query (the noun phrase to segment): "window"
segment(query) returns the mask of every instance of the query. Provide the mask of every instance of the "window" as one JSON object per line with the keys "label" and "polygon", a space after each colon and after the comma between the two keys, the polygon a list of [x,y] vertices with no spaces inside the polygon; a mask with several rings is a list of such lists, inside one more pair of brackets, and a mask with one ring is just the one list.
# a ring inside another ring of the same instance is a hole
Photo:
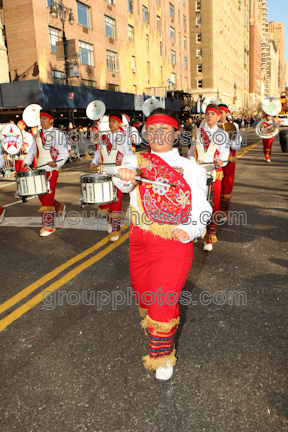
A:
{"label": "window", "polygon": [[179,45],[181,48],[181,34],[179,31]]}
{"label": "window", "polygon": [[146,50],[149,51],[149,35],[146,34]]}
{"label": "window", "polygon": [[133,93],[136,94],[137,94],[137,86],[135,85],[133,85]]}
{"label": "window", "polygon": [[[47,5],[50,9],[51,4],[51,0],[47,0]],[[4,1],[0,0],[0,7],[4,7],[2,6],[1,6],[3,2]],[[54,0],[54,3],[59,3],[59,0]]]}
{"label": "window", "polygon": [[178,10],[178,23],[180,26],[180,10]]}
{"label": "window", "polygon": [[162,56],[162,43],[161,41],[159,45],[160,51],[160,56]]}
{"label": "window", "polygon": [[77,2],[77,10],[78,24],[80,24],[86,27],[90,27],[90,8],[89,8],[85,5],[79,2]]}
{"label": "window", "polygon": [[176,54],[174,50],[171,50],[171,64],[176,65]]}
{"label": "window", "polygon": [[187,39],[185,35],[183,38],[183,41],[184,49],[187,49]]}
{"label": "window", "polygon": [[144,6],[142,6],[143,23],[144,21],[147,25],[148,23],[148,9]]}
{"label": "window", "polygon": [[184,57],[184,69],[187,70],[187,57]]}
{"label": "window", "polygon": [[119,58],[116,57],[116,53],[112,51],[106,50],[107,69],[108,70],[115,72],[119,72],[120,68],[119,63]]}
{"label": "window", "polygon": [[183,6],[186,7],[186,0],[183,0]]}
{"label": "window", "polygon": [[134,27],[133,27],[129,25],[128,26],[128,35],[129,41],[130,43],[134,43]]}
{"label": "window", "polygon": [[186,17],[187,16],[183,15],[183,27],[186,32]]}
{"label": "window", "polygon": [[51,53],[56,53],[56,42],[60,40],[60,30],[50,27],[49,26],[49,31],[50,45],[50,49]]}
{"label": "window", "polygon": [[202,40],[201,33],[197,33],[199,34],[196,34],[196,43],[201,43]]}
{"label": "window", "polygon": [[119,85],[112,84],[108,83],[108,90],[111,91],[119,92]]}
{"label": "window", "polygon": [[202,64],[198,65],[197,66],[197,74],[201,74],[202,72]]}
{"label": "window", "polygon": [[111,38],[116,39],[116,31],[115,20],[105,15],[104,14],[105,26],[105,35]]}
{"label": "window", "polygon": [[201,17],[196,17],[196,27],[201,27]]}
{"label": "window", "polygon": [[159,16],[157,16],[157,29],[160,33],[161,31],[161,20]]}
{"label": "window", "polygon": [[134,69],[135,71],[136,67],[136,60],[135,56],[132,56],[132,71]]}
{"label": "window", "polygon": [[150,62],[147,62],[147,80],[149,84],[150,82],[150,72],[151,74],[150,67]]}
{"label": "window", "polygon": [[176,86],[176,74],[172,72],[171,75],[171,80],[173,85]]}
{"label": "window", "polygon": [[82,80],[82,85],[86,87],[89,87],[96,88],[96,81],[89,80],[83,79]]}
{"label": "window", "polygon": [[185,77],[185,90],[188,91],[188,79],[189,78]]}
{"label": "window", "polygon": [[202,58],[202,49],[197,49],[196,52],[196,58]]}
{"label": "window", "polygon": [[64,84],[65,79],[64,78],[64,72],[59,71],[55,70],[52,70],[52,80],[53,84],[61,85]]}
{"label": "window", "polygon": [[127,0],[127,11],[132,14],[133,12],[133,1],[131,0]]}
{"label": "window", "polygon": [[115,4],[115,0],[107,0],[105,1],[111,5],[114,5]]}
{"label": "window", "polygon": [[173,43],[174,41],[174,37],[175,31],[171,26],[170,29],[170,39]]}
{"label": "window", "polygon": [[196,1],[195,4],[195,10],[196,12],[200,12],[201,10],[201,1]]}
{"label": "window", "polygon": [[163,84],[163,66],[160,66],[160,72],[161,84]]}
{"label": "window", "polygon": [[197,80],[197,86],[198,90],[200,88],[202,88],[202,80]]}
{"label": "window", "polygon": [[79,41],[80,57],[81,64],[89,65],[90,66],[94,66],[94,60],[93,45],[89,44],[88,43]]}
{"label": "window", "polygon": [[169,5],[169,14],[172,20],[173,19],[174,21],[174,7],[170,2]]}
{"label": "window", "polygon": [[156,5],[159,6],[160,6],[160,0],[156,0]]}

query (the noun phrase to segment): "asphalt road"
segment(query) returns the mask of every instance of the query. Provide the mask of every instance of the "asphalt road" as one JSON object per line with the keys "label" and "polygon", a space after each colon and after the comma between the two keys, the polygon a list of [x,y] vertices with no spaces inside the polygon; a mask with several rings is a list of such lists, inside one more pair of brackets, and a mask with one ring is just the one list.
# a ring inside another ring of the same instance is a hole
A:
{"label": "asphalt road", "polygon": [[[170,382],[158,382],[153,373],[143,368],[141,357],[148,352],[148,339],[141,326],[137,307],[126,300],[116,308],[116,302],[120,303],[130,286],[128,263],[128,233],[124,226],[121,239],[112,245],[106,232],[97,230],[95,225],[67,224],[50,237],[40,238],[39,200],[34,198],[24,204],[14,199],[15,185],[13,176],[0,182],[0,203],[6,206],[6,218],[0,227],[1,251],[0,332],[1,366],[1,389],[0,432],[82,432],[86,431],[109,432],[115,431],[158,432],[166,431],[245,432],[288,431],[287,358],[287,288],[288,246],[287,242],[288,204],[288,155],[281,152],[278,138],[273,142],[271,164],[265,163],[261,143],[253,131],[247,130],[247,145],[240,150],[236,168],[236,178],[230,210],[246,213],[248,219],[223,225],[218,231],[218,242],[211,253],[203,253],[202,242],[195,243],[194,262],[184,289],[191,293],[192,304],[180,307],[181,324],[177,336],[177,364]],[[78,203],[80,195],[79,177],[81,172],[88,172],[89,159],[66,165],[59,179],[56,198],[66,201],[68,212],[83,212]],[[242,292],[240,305],[228,304],[229,292]],[[43,303],[43,293],[48,291],[52,293]],[[83,211],[97,211],[96,207],[90,206]],[[95,305],[87,304],[95,295]],[[203,294],[207,290],[205,305]]]}

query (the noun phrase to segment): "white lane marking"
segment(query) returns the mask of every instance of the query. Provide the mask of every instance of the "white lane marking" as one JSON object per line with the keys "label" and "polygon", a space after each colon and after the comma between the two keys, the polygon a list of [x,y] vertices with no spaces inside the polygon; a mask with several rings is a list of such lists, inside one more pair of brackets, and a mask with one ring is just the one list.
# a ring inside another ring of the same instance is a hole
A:
{"label": "white lane marking", "polygon": [[3,188],[11,185],[16,184],[16,182],[12,182],[4,185],[0,185],[0,188]]}
{"label": "white lane marking", "polygon": [[[56,228],[85,230],[102,231],[107,232],[108,224],[101,224],[100,221],[95,218],[94,220],[92,219],[90,224],[83,223],[83,219],[79,217],[79,222],[76,224],[70,223],[66,220],[60,224],[58,223],[58,219],[56,216],[55,223]],[[5,226],[14,227],[42,227],[42,217],[5,217],[2,223],[1,222],[1,227]]]}
{"label": "white lane marking", "polygon": [[[22,201],[22,199],[20,199],[17,201],[3,206],[4,208],[17,204],[21,203],[22,204],[23,204]],[[33,197],[35,196],[27,198],[27,201],[38,197]]]}

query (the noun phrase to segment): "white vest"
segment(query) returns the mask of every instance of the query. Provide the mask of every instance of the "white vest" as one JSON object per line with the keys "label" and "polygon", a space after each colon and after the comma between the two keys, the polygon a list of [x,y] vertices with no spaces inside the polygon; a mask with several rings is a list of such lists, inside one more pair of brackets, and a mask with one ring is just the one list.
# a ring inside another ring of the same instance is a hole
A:
{"label": "white vest", "polygon": [[[39,151],[39,156],[37,164],[37,167],[41,165],[47,164],[49,162],[53,162],[53,160],[51,156],[50,151],[53,141],[49,142],[49,144],[48,145],[44,147],[40,135],[39,131],[37,132],[36,141],[36,145]],[[53,170],[49,165],[44,166],[40,168],[45,170],[49,172]]]}

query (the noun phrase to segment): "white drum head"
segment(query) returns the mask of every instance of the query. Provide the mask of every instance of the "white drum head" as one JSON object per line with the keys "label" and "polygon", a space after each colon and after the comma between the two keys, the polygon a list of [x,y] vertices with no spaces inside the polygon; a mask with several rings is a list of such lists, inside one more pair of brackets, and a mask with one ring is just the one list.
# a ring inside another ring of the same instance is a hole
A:
{"label": "white drum head", "polygon": [[263,110],[266,114],[271,116],[275,116],[279,114],[282,108],[282,107],[281,103],[279,99],[275,97],[270,97],[266,98],[265,98],[262,105]]}
{"label": "white drum head", "polygon": [[32,105],[28,105],[24,110],[22,116],[23,120],[26,124],[28,127],[32,127],[39,126],[40,124],[40,112],[42,109],[43,108],[39,105],[37,104],[30,104]]}
{"label": "white drum head", "polygon": [[91,120],[98,120],[102,117],[103,117],[106,111],[106,107],[104,103],[102,101],[98,100],[95,100],[91,102],[87,105],[86,112],[87,117]]}
{"label": "white drum head", "polygon": [[162,107],[161,103],[157,98],[153,97],[151,97],[144,102],[142,106],[142,111],[146,117],[149,117],[151,113],[154,109],[160,108]]}
{"label": "white drum head", "polygon": [[11,155],[15,155],[18,154],[22,146],[23,139],[22,134],[19,128],[13,123],[9,123],[4,126],[4,127],[2,131],[2,145],[4,149],[7,153]]}

